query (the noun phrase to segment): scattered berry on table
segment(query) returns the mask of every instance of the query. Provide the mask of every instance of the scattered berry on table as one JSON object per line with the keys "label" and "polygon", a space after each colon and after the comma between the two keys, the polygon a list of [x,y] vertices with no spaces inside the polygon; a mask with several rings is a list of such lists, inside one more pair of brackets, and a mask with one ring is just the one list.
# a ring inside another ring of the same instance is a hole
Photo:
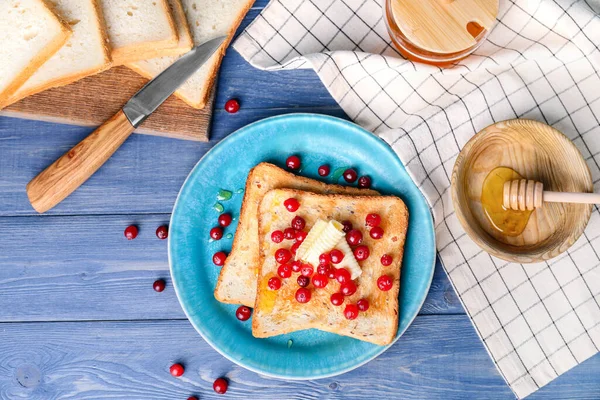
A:
{"label": "scattered berry on table", "polygon": [[356,171],[354,169],[350,168],[348,169],[346,169],[343,174],[344,180],[349,183],[352,183],[356,181],[358,176]]}
{"label": "scattered berry on table", "polygon": [[230,99],[225,103],[225,107],[224,107],[227,112],[233,114],[233,113],[237,113],[239,111],[240,107],[239,101],[236,99]]}
{"label": "scattered berry on table", "polygon": [[168,230],[167,226],[163,225],[163,226],[158,227],[156,231],[156,236],[161,240],[167,239],[168,235]]}
{"label": "scattered berry on table", "polygon": [[327,286],[328,282],[328,278],[326,275],[322,274],[317,274],[313,276],[312,281],[315,288],[324,288]]}
{"label": "scattered berry on table", "polygon": [[292,258],[292,254],[289,250],[284,248],[279,248],[275,253],[275,258],[277,262],[281,264],[286,263]]}
{"label": "scattered berry on table", "polygon": [[226,379],[222,378],[219,378],[214,381],[213,385],[213,389],[216,393],[221,394],[225,394],[228,388],[228,383]]}
{"label": "scattered berry on table", "polygon": [[383,291],[388,291],[392,288],[393,284],[393,282],[392,278],[387,275],[383,275],[378,278],[377,283],[378,288]]}
{"label": "scattered berry on table", "polygon": [[337,249],[332,249],[329,255],[332,263],[334,264],[338,264],[341,263],[344,258],[344,254],[341,250]]}
{"label": "scattered berry on table", "polygon": [[287,278],[291,277],[292,273],[292,268],[290,264],[283,264],[279,266],[277,270],[277,274],[282,278]]}
{"label": "scattered berry on table", "polygon": [[344,300],[344,295],[340,293],[333,293],[330,298],[331,303],[335,306],[339,306],[343,304]]}
{"label": "scattered berry on table", "polygon": [[222,227],[226,227],[230,225],[232,221],[232,218],[230,214],[224,213],[226,214],[221,214],[218,218],[218,222]]}
{"label": "scattered berry on table", "polygon": [[359,310],[364,312],[368,310],[369,308],[369,304],[368,300],[364,299],[360,299],[357,303],[357,306]]}
{"label": "scattered berry on table", "polygon": [[302,230],[304,229],[306,225],[306,221],[301,217],[297,216],[293,218],[291,225],[291,227],[295,229],[296,230]]}
{"label": "scattered berry on table", "polygon": [[353,226],[351,222],[347,220],[346,220],[342,222],[343,227],[343,231],[346,233],[350,232],[353,228]]}
{"label": "scattered berry on table", "polygon": [[284,231],[284,238],[288,240],[292,240],[295,239],[296,235],[296,230],[293,228],[286,228]]}
{"label": "scattered berry on table", "polygon": [[346,239],[349,245],[354,246],[356,246],[362,243],[363,239],[363,235],[361,231],[356,229],[353,229],[346,234]]}
{"label": "scattered berry on table", "polygon": [[391,265],[393,261],[393,257],[387,254],[384,254],[381,258],[381,263],[383,266],[387,266]]}
{"label": "scattered berry on table", "polygon": [[300,303],[306,303],[310,301],[311,297],[311,293],[309,289],[305,288],[300,288],[296,291],[295,295],[295,299]]}
{"label": "scattered berry on table", "polygon": [[324,253],[319,256],[319,265],[326,265],[331,263],[331,259],[329,253]]}
{"label": "scattered berry on table", "polygon": [[356,284],[352,281],[350,281],[341,285],[340,290],[341,293],[345,296],[350,296],[356,292],[357,288]]}
{"label": "scattered berry on table", "polygon": [[335,270],[335,278],[339,283],[343,284],[347,282],[351,281],[351,275],[349,271],[344,268],[340,268]]}
{"label": "scattered berry on table", "polygon": [[357,305],[353,304],[350,304],[345,307],[344,312],[344,316],[349,320],[353,320],[357,318],[359,310]]}
{"label": "scattered berry on table", "polygon": [[370,227],[375,227],[379,226],[381,222],[381,218],[378,214],[374,213],[371,213],[366,216],[366,225]]}
{"label": "scattered berry on table", "polygon": [[359,245],[361,246],[356,247],[353,252],[355,257],[357,261],[362,261],[366,260],[369,256],[370,255],[370,251],[368,247],[364,245]]}
{"label": "scattered berry on table", "polygon": [[378,226],[376,227],[375,227],[370,230],[370,237],[377,240],[382,238],[384,234],[384,230],[379,226]]}
{"label": "scattered berry on table", "polygon": [[198,397],[194,396],[189,396],[187,400],[199,400]]}
{"label": "scattered berry on table", "polygon": [[300,206],[300,204],[298,200],[293,198],[289,198],[284,201],[284,205],[286,209],[290,212],[294,212],[297,211]]}
{"label": "scattered berry on table", "polygon": [[366,189],[371,187],[371,182],[372,184],[371,178],[367,176],[361,176],[358,181],[358,187]]}
{"label": "scattered berry on table", "polygon": [[160,292],[164,291],[166,284],[164,280],[162,279],[158,279],[160,280],[156,280],[153,284],[153,288],[155,291],[160,293]]}
{"label": "scattered berry on table", "polygon": [[136,238],[138,234],[138,230],[137,226],[133,225],[131,225],[127,227],[124,232],[124,236],[128,239],[126,240],[132,240]]}
{"label": "scattered berry on table", "polygon": [[304,231],[297,231],[296,234],[296,241],[300,243],[302,243],[305,239],[307,237],[308,233]]}
{"label": "scattered berry on table", "polygon": [[226,253],[222,251],[221,251],[219,252],[218,252],[213,255],[213,263],[217,266],[223,266],[227,257]]}
{"label": "scattered berry on table", "polygon": [[297,279],[297,282],[299,286],[303,288],[308,286],[310,283],[310,279],[308,276],[300,275],[299,275]]}
{"label": "scattered berry on table", "polygon": [[241,321],[245,321],[249,319],[251,315],[251,310],[249,307],[245,306],[241,306],[236,310],[236,315],[237,319]]}
{"label": "scattered berry on table", "polygon": [[301,270],[300,271],[301,275],[308,277],[312,276],[314,272],[314,268],[311,264],[305,263],[307,264],[302,264]]}
{"label": "scattered berry on table", "polygon": [[318,174],[323,177],[327,176],[330,172],[330,168],[329,165],[323,164],[325,165],[321,165],[318,169]]}
{"label": "scattered berry on table", "polygon": [[268,280],[268,287],[272,290],[279,290],[281,286],[281,280],[277,277],[273,277]]}
{"label": "scattered berry on table", "polygon": [[210,237],[215,240],[219,240],[222,238],[223,234],[223,229],[220,227],[215,227],[210,230]]}
{"label": "scattered berry on table", "polygon": [[301,261],[297,260],[291,263],[291,267],[293,272],[300,272],[302,265]]}
{"label": "scattered berry on table", "polygon": [[275,243],[281,243],[284,239],[285,238],[284,234],[285,233],[280,230],[276,230],[272,232],[271,236],[271,240]]}
{"label": "scattered berry on table", "polygon": [[292,170],[296,170],[300,169],[301,165],[301,160],[298,156],[294,155],[290,156],[289,156],[286,161],[286,166],[290,169]]}
{"label": "scattered berry on table", "polygon": [[183,375],[185,371],[185,370],[182,364],[176,363],[177,364],[173,364],[170,368],[170,371],[171,375],[175,377],[179,377]]}

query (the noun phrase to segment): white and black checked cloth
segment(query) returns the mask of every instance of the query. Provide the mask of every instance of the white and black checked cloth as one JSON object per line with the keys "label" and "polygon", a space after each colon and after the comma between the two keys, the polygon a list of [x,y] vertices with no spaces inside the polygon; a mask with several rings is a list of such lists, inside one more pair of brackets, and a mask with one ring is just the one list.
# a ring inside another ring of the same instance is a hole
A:
{"label": "white and black checked cloth", "polygon": [[600,212],[596,206],[586,231],[568,252],[548,262],[524,265],[509,263],[486,254],[466,236],[455,215],[449,192],[451,172],[459,150],[478,131],[494,122],[515,118],[530,118],[550,124],[570,137],[587,160],[597,191],[600,185],[600,4],[597,0],[501,0],[498,21],[487,41],[471,56],[448,69],[416,64],[402,58],[391,45],[382,14],[381,0],[273,0],[234,43],[235,49],[255,67],[267,70],[313,68],[332,95],[354,121],[381,136],[393,147],[429,203],[435,220],[437,244],[442,263],[475,328],[502,376],[517,396],[523,398],[600,350]]}

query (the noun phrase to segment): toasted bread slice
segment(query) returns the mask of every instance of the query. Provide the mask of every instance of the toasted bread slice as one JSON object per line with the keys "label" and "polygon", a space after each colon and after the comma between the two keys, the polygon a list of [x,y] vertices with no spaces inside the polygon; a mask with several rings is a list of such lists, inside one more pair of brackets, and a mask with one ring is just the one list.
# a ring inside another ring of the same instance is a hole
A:
{"label": "toasted bread slice", "polygon": [[295,175],[268,163],[260,163],[251,170],[247,178],[244,197],[232,249],[221,271],[215,291],[215,297],[222,302],[236,304],[242,304],[250,307],[254,305],[256,294],[256,280],[260,263],[258,233],[258,207],[264,195],[272,189],[285,188],[304,190],[319,193],[333,193],[351,195],[378,195],[377,191],[329,184]]}
{"label": "toasted bread slice", "polygon": [[[263,338],[306,329],[314,328],[358,339],[380,345],[386,345],[392,342],[397,332],[399,313],[398,300],[401,266],[408,223],[408,211],[402,199],[389,196],[360,196],[322,195],[301,191],[284,189],[270,191],[264,197],[259,208],[259,231],[261,266],[258,278],[258,291],[253,315],[252,332],[255,337]],[[298,215],[305,219],[309,230],[318,219],[340,221],[349,220],[355,228],[363,231],[363,242],[370,250],[370,256],[364,261],[359,262],[362,273],[355,281],[358,287],[356,293],[346,297],[343,306],[333,306],[329,297],[340,290],[340,284],[335,280],[330,280],[325,288],[315,289],[312,283],[307,287],[312,293],[311,301],[303,304],[295,301],[295,293],[299,287],[296,280],[298,274],[294,273],[291,278],[282,279],[281,289],[274,291],[269,289],[267,283],[270,278],[277,275],[278,264],[273,256],[278,248],[291,247],[291,241],[276,244],[269,239],[272,231],[285,229],[294,215]],[[365,228],[365,219],[368,213],[378,213],[382,218],[381,226],[385,232],[383,238],[377,240],[370,238]],[[360,312],[356,319],[350,321],[344,317],[345,305],[352,304],[363,298],[369,300],[370,308],[365,312]],[[393,288],[388,291],[379,290],[376,280],[383,275],[387,275],[393,279]],[[297,213],[291,213],[282,205],[287,198],[295,198],[301,203]],[[392,255],[393,261],[390,266],[383,266],[380,260],[384,254]]]}

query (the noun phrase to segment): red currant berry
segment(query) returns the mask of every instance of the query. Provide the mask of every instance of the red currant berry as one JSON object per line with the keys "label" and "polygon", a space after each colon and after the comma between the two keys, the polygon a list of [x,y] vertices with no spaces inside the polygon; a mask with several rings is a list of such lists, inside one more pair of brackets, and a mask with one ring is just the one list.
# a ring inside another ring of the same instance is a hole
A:
{"label": "red currant berry", "polygon": [[307,232],[303,231],[297,231],[296,234],[296,241],[300,243],[302,243],[305,239],[308,234]]}
{"label": "red currant berry", "polygon": [[359,310],[356,304],[350,304],[346,306],[344,310],[344,314],[345,318],[349,320],[353,320],[357,318]]}
{"label": "red currant berry", "polygon": [[222,378],[219,378],[214,381],[213,385],[213,389],[216,393],[221,394],[225,394],[228,388],[228,383],[226,379]]}
{"label": "red currant berry", "polygon": [[136,238],[138,234],[138,230],[137,226],[133,225],[131,225],[127,227],[124,232],[124,236],[128,239],[126,240],[132,240]]}
{"label": "red currant berry", "polygon": [[308,286],[310,282],[310,278],[306,276],[300,275],[299,275],[297,279],[297,282],[300,287],[304,287],[303,288]]}
{"label": "red currant berry", "polygon": [[339,306],[343,304],[344,300],[344,295],[340,293],[333,293],[330,298],[331,303],[335,306]]}
{"label": "red currant berry", "polygon": [[329,279],[336,279],[336,269],[332,267],[330,267],[327,272],[327,275]]}
{"label": "red currant berry", "polygon": [[391,265],[393,261],[393,257],[387,254],[384,254],[381,258],[381,263],[383,266],[387,266]]}
{"label": "red currant berry", "polygon": [[218,218],[218,222],[222,227],[226,227],[230,225],[232,221],[232,218],[230,214],[221,214]]}
{"label": "red currant berry", "polygon": [[345,296],[350,296],[356,292],[357,288],[356,284],[352,281],[349,281],[343,284],[342,284],[340,288],[340,292]]}
{"label": "red currant berry", "polygon": [[289,250],[284,248],[280,248],[275,252],[275,256],[274,256],[276,261],[281,264],[286,263],[292,258],[292,254]]}
{"label": "red currant berry", "polygon": [[292,273],[292,268],[290,264],[283,264],[279,266],[277,270],[277,274],[282,278],[287,278],[291,277]]}
{"label": "red currant berry", "polygon": [[238,112],[240,108],[240,105],[237,99],[229,99],[225,104],[225,105],[224,109],[229,113],[233,114]]}
{"label": "red currant berry", "polygon": [[330,266],[332,265],[327,264],[323,264],[325,265],[319,265],[317,268],[317,274],[326,275],[324,276],[329,276],[331,271],[332,271],[333,267]]}
{"label": "red currant berry", "polygon": [[381,227],[377,226],[378,227],[375,227],[370,230],[370,234],[371,238],[378,240],[382,238],[384,234],[384,230]]}
{"label": "red currant berry", "polygon": [[295,229],[291,228],[286,228],[284,231],[284,238],[287,240],[291,240],[295,239],[296,233]]}
{"label": "red currant berry", "polygon": [[318,169],[318,174],[323,177],[327,176],[330,172],[330,168],[329,165],[323,164],[325,165],[321,165]]}
{"label": "red currant berry", "polygon": [[280,230],[276,230],[272,232],[271,237],[272,242],[277,243],[281,243],[284,239],[284,233]]}
{"label": "red currant berry", "polygon": [[306,224],[305,220],[301,217],[297,216],[292,220],[291,227],[297,230],[302,230],[305,228]]}
{"label": "red currant berry", "polygon": [[357,173],[354,169],[350,168],[346,170],[345,170],[343,174],[343,176],[346,181],[346,182],[351,183],[355,182],[357,178]]}
{"label": "red currant berry", "polygon": [[358,187],[361,188],[370,188],[371,186],[371,178],[367,176],[361,176],[358,181]]}
{"label": "red currant berry", "polygon": [[213,263],[217,266],[223,266],[227,257],[226,253],[221,251],[222,252],[218,252],[213,255]]}
{"label": "red currant berry", "polygon": [[300,303],[306,303],[310,301],[311,297],[311,293],[309,289],[304,288],[300,288],[296,291],[295,295],[295,299]]}
{"label": "red currant berry", "polygon": [[297,251],[301,244],[302,243],[297,241],[291,246],[290,251],[291,253],[294,258],[297,252]]}
{"label": "red currant berry", "polygon": [[339,283],[343,284],[348,282],[351,281],[351,275],[349,271],[344,268],[340,268],[335,270],[335,278]]}
{"label": "red currant berry", "polygon": [[291,156],[286,159],[286,164],[288,168],[294,170],[298,170],[301,166],[301,160],[298,156],[294,155]]}
{"label": "red currant berry", "polygon": [[219,240],[221,239],[223,235],[223,231],[221,227],[215,227],[210,230],[210,237],[215,240]]}
{"label": "red currant berry", "polygon": [[281,285],[281,280],[277,277],[271,277],[268,281],[268,286],[270,289],[275,291],[280,289]]}
{"label": "red currant berry", "polygon": [[381,218],[378,214],[372,213],[371,213],[366,216],[366,225],[370,227],[375,227],[379,226],[381,222]]}
{"label": "red currant berry", "polygon": [[328,283],[328,279],[326,275],[318,274],[317,274],[313,277],[312,281],[315,288],[324,288],[326,287]]}
{"label": "red currant berry", "polygon": [[167,238],[168,236],[168,230],[167,226],[163,226],[165,225],[158,227],[156,231],[156,236],[161,240],[163,240]]}
{"label": "red currant berry", "polygon": [[199,400],[198,397],[194,396],[189,396],[187,400]]}
{"label": "red currant berry", "polygon": [[291,267],[293,272],[300,272],[302,265],[301,261],[297,260],[291,263]]}
{"label": "red currant berry", "polygon": [[368,300],[364,299],[360,299],[357,303],[357,306],[359,310],[364,312],[368,310],[369,308],[369,304]]}
{"label": "red currant berry", "polygon": [[346,239],[349,245],[354,246],[356,246],[362,243],[363,239],[363,235],[361,231],[356,229],[353,229],[346,234]]}
{"label": "red currant berry", "polygon": [[353,224],[350,221],[346,220],[342,222],[343,227],[343,231],[346,233],[350,232],[353,228]]}
{"label": "red currant berry", "polygon": [[177,377],[179,377],[183,375],[185,371],[184,367],[182,364],[176,363],[178,364],[173,364],[170,368],[170,372],[172,376]]}
{"label": "red currant berry", "polygon": [[331,261],[331,259],[329,253],[324,253],[319,256],[319,264],[322,265],[326,265],[330,263]]}
{"label": "red currant berry", "polygon": [[357,261],[362,261],[366,260],[369,256],[370,252],[368,247],[364,245],[359,245],[361,246],[356,247],[353,252],[355,257]]}
{"label": "red currant berry", "polygon": [[393,284],[393,282],[392,278],[387,275],[383,275],[378,278],[377,283],[378,288],[383,291],[388,291],[392,288]]}
{"label": "red currant berry", "polygon": [[300,204],[298,200],[293,198],[289,198],[284,201],[284,205],[286,209],[290,212],[294,212],[297,211],[300,206]]}
{"label": "red currant berry", "polygon": [[333,249],[332,251],[331,249],[330,256],[331,262],[334,264],[339,264],[344,258],[344,253],[338,249]]}
{"label": "red currant berry", "polygon": [[236,315],[237,319],[241,321],[245,321],[249,319],[251,315],[251,310],[249,307],[245,306],[241,306],[236,310]]}
{"label": "red currant berry", "polygon": [[310,264],[302,264],[301,270],[300,271],[301,275],[308,277],[312,276],[314,272],[314,267]]}
{"label": "red currant berry", "polygon": [[153,288],[156,292],[160,292],[164,291],[166,284],[164,280],[160,279],[158,280],[156,280],[153,284]]}

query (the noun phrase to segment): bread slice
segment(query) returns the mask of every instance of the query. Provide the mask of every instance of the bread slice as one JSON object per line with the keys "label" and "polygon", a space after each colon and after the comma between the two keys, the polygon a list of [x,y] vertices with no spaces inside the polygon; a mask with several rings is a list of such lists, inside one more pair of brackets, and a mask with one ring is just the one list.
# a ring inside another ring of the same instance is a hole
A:
{"label": "bread slice", "polygon": [[262,162],[251,170],[246,181],[245,192],[237,228],[234,239],[232,249],[221,271],[214,294],[217,299],[222,302],[236,304],[242,304],[252,308],[256,297],[256,280],[260,263],[258,233],[258,207],[264,195],[272,189],[285,188],[303,190],[324,194],[331,193],[351,195],[377,195],[377,191],[344,186],[328,184],[318,181],[294,175],[274,165]]}
{"label": "bread slice", "polygon": [[9,99],[35,72],[42,65],[62,47],[71,35],[68,25],[59,19],[43,0],[1,0],[0,6],[0,109],[7,105]]}
{"label": "bread slice", "polygon": [[110,67],[110,55],[103,18],[98,0],[48,0],[51,7],[62,19],[68,23],[73,33],[64,46],[39,68],[7,102],[12,103],[25,97],[53,87],[66,85],[87,76],[104,71]]}
{"label": "bread slice", "polygon": [[[178,35],[178,42],[174,47],[161,51],[163,56],[176,56],[184,54],[191,50],[193,46],[193,40],[189,26],[180,0],[167,0],[174,20]],[[139,62],[144,62],[143,60]]]}
{"label": "bread slice", "polygon": [[[261,266],[258,278],[259,288],[253,313],[252,332],[255,337],[263,338],[306,329],[314,328],[358,339],[380,345],[391,344],[398,329],[400,273],[408,222],[408,210],[401,199],[389,196],[360,196],[322,195],[294,190],[284,189],[270,191],[264,197],[259,208],[259,229]],[[276,245],[270,238],[271,232],[287,228],[294,215],[304,217],[308,231],[318,219],[329,220],[350,220],[354,227],[363,231],[363,242],[370,250],[370,256],[364,261],[358,261],[363,272],[355,281],[358,290],[352,295],[345,297],[344,304],[336,307],[330,302],[330,296],[340,290],[340,284],[334,279],[330,279],[326,287],[317,289],[310,283],[308,287],[312,294],[311,301],[303,304],[295,300],[298,273],[293,273],[292,277],[282,280],[281,288],[276,291],[268,289],[267,281],[277,274],[278,265],[274,257],[276,250],[283,247],[290,248],[291,240]],[[382,218],[383,238],[377,240],[370,238],[365,226],[365,219],[368,213],[378,213]],[[346,305],[355,303],[361,299],[368,299],[370,306],[366,312],[360,312],[355,320],[346,319],[343,313]],[[376,284],[381,275],[387,275],[393,279],[393,288],[388,291],[381,291]],[[295,198],[301,203],[297,213],[289,213],[282,203],[289,198]],[[391,255],[393,259],[391,266],[383,266],[380,260],[383,254]]]}
{"label": "bread slice", "polygon": [[111,54],[114,65],[120,65],[135,61],[162,56],[165,49],[171,49],[177,46],[178,40],[177,29],[172,15],[167,0],[101,0],[102,7],[105,19],[112,52]]}
{"label": "bread slice", "polygon": [[[214,80],[227,47],[244,17],[254,2],[254,0],[182,0],[188,23],[192,31],[193,40],[196,46],[204,43],[209,40],[226,34],[228,38],[219,51],[176,91],[175,95],[191,106],[198,109],[204,108],[210,95]],[[163,57],[155,59],[142,61],[128,64],[129,67],[141,75],[149,79],[153,78],[163,71],[175,61],[178,57]]]}

